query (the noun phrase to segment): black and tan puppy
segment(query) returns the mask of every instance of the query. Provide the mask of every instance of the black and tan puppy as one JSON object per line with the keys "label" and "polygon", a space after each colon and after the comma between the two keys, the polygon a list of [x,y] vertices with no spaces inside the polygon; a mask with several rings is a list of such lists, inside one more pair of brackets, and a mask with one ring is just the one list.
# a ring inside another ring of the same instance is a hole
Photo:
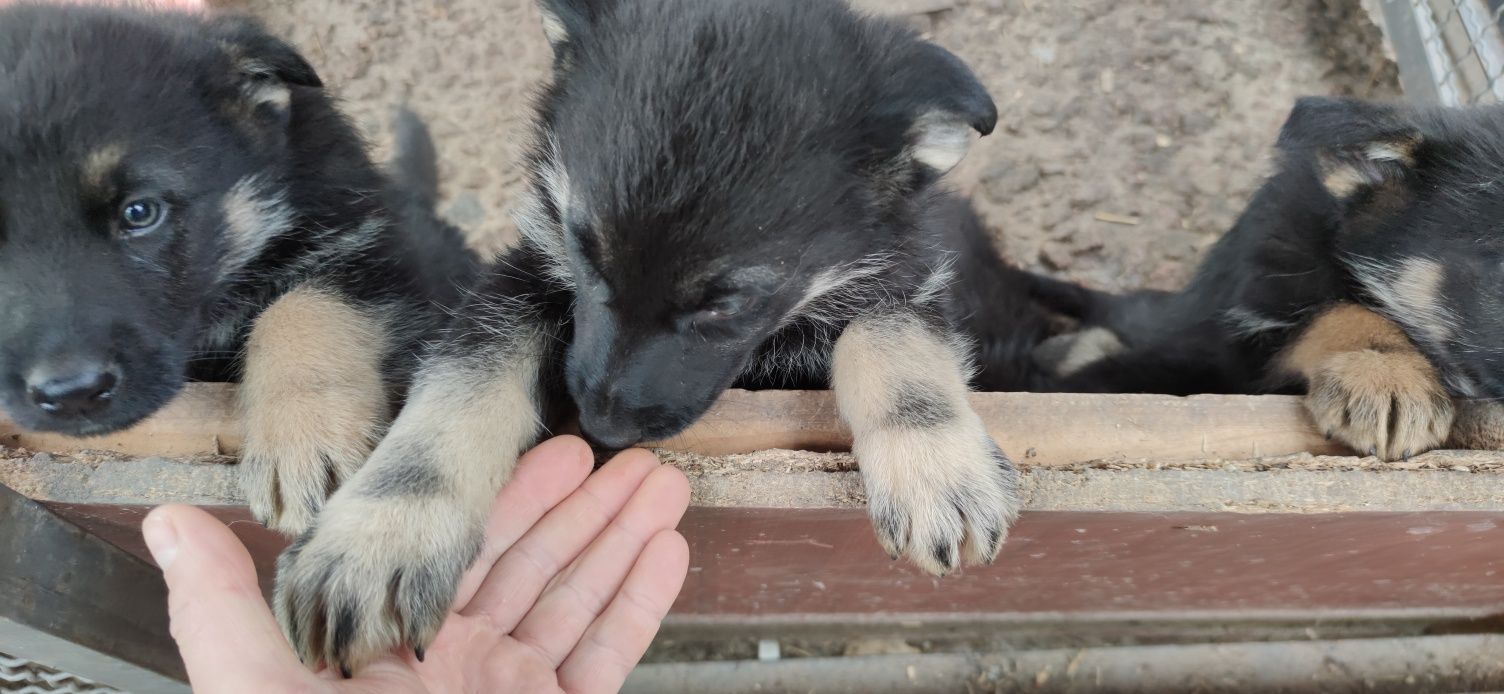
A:
{"label": "black and tan puppy", "polygon": [[[1061,339],[1046,349],[1076,389],[1175,393],[1305,391],[1317,427],[1360,451],[1392,460],[1445,444],[1454,418],[1453,397],[1504,398],[1504,160],[1504,108],[1423,109],[1350,100],[1310,98],[1297,103],[1280,135],[1278,170],[1261,188],[1236,225],[1214,248],[1188,288],[1176,294],[1148,294],[1103,301],[1092,320],[1108,328]],[[1490,419],[1479,410],[1469,412],[1454,443],[1475,447],[1499,440],[1504,431],[1489,435]]]}
{"label": "black and tan puppy", "polygon": [[442,621],[460,574],[481,549],[484,518],[520,452],[538,439],[553,408],[576,409],[585,435],[605,448],[673,435],[691,423],[728,387],[833,387],[843,416],[851,426],[878,536],[886,550],[937,574],[995,558],[1019,507],[1016,471],[966,402],[968,384],[1021,390],[1045,383],[1026,355],[1049,330],[1048,317],[1028,300],[1031,279],[1004,266],[966,205],[935,190],[937,181],[997,118],[992,100],[959,59],[891,21],[859,16],[838,0],[543,0],[547,34],[556,51],[554,81],[542,96],[532,168],[535,196],[519,215],[525,240],[502,258],[416,379],[411,399],[369,461],[328,503],[315,529],[288,549],[280,561],[276,609],[303,658],[348,668],[399,643],[422,651]]}
{"label": "black and tan puppy", "polygon": [[[167,403],[187,379],[218,380],[240,377],[246,430],[243,461],[245,493],[257,517],[291,534],[308,528],[329,491],[363,462],[389,420],[415,365],[419,341],[443,321],[440,306],[456,299],[472,263],[457,234],[432,217],[429,180],[396,186],[373,167],[362,140],[331,103],[313,69],[291,48],[246,20],[57,5],[0,8],[0,402],[11,419],[28,428],[87,437],[131,426]],[[426,132],[410,118],[404,128],[410,171],[426,178]]]}

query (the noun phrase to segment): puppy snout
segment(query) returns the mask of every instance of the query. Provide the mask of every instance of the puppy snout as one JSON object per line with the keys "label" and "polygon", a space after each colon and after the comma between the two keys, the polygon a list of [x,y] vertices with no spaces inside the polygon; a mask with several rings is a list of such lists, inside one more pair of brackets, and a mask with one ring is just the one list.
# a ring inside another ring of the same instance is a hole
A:
{"label": "puppy snout", "polygon": [[43,412],[57,417],[73,417],[98,413],[111,404],[120,379],[118,367],[104,362],[73,360],[51,366],[34,369],[26,379],[27,397],[31,404]]}
{"label": "puppy snout", "polygon": [[596,448],[615,451],[628,448],[643,440],[643,432],[634,420],[633,414],[626,408],[622,407],[619,399],[609,392],[598,399],[594,407],[587,405],[581,408],[580,417],[581,430],[587,441]]}

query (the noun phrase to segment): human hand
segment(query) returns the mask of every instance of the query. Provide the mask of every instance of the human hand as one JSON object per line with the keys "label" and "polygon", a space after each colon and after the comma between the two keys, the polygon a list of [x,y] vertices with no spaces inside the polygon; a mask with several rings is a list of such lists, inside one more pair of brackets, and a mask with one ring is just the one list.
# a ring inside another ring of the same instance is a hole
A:
{"label": "human hand", "polygon": [[677,469],[661,466],[648,451],[623,452],[592,475],[591,449],[578,438],[562,437],[547,441],[523,456],[512,480],[501,491],[493,505],[481,554],[461,581],[454,608],[421,662],[412,653],[392,654],[362,669],[348,681],[329,671],[311,672],[297,660],[261,595],[249,554],[228,529],[199,508],[177,505],[155,508],[143,522],[143,534],[167,581],[171,627],[196,693],[231,694],[258,692],[613,692],[618,690],[651,641],[683,583],[688,567],[688,544],[674,529],[689,503],[688,482]]}

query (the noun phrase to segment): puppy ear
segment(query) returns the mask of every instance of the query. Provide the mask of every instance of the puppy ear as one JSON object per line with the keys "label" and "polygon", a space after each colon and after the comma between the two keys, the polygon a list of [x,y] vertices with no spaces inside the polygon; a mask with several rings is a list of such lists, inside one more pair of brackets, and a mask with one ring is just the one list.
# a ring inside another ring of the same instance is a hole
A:
{"label": "puppy ear", "polygon": [[917,42],[913,50],[896,60],[892,67],[890,81],[892,88],[888,108],[896,110],[909,125],[907,133],[910,155],[914,161],[937,175],[944,174],[960,162],[970,147],[973,133],[989,135],[997,122],[997,110],[992,98],[968,66],[949,51],[928,42]]}
{"label": "puppy ear", "polygon": [[293,87],[322,88],[322,83],[314,69],[292,46],[268,33],[256,22],[248,18],[230,16],[211,20],[210,29],[231,63],[233,91],[224,105],[225,111],[248,133],[262,139],[269,144],[282,138],[291,119]]}
{"label": "puppy ear", "polygon": [[610,10],[617,0],[538,0],[538,5],[543,14],[543,28],[546,38],[554,49],[556,61],[565,61],[570,45],[590,30],[596,20]]}
{"label": "puppy ear", "polygon": [[213,20],[213,28],[236,68],[245,77],[257,80],[274,80],[290,85],[320,88],[324,85],[313,67],[291,45],[268,33],[255,21],[245,17],[229,16]]}
{"label": "puppy ear", "polygon": [[1351,99],[1308,97],[1299,100],[1282,128],[1278,146],[1283,151],[1311,157],[1318,178],[1324,188],[1338,201],[1347,201],[1366,191],[1402,181],[1414,170],[1423,139],[1418,129],[1406,120],[1400,109],[1387,105]]}

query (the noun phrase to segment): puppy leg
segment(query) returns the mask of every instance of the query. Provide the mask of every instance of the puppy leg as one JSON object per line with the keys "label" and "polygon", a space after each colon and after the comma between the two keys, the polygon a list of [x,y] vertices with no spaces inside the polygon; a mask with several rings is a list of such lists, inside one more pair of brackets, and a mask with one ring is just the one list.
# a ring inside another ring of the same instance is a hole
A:
{"label": "puppy leg", "polygon": [[1469,450],[1504,450],[1504,403],[1490,400],[1470,400],[1457,403],[1457,411],[1446,446],[1447,448]]}
{"label": "puppy leg", "polygon": [[944,575],[964,560],[968,563],[992,562],[1020,508],[1017,472],[967,403],[967,356],[948,337],[913,313],[896,312],[854,320],[837,340],[833,357],[833,385],[841,414],[853,430],[856,454],[869,500],[869,511],[882,546],[895,558],[902,554],[929,573]]}
{"label": "puppy leg", "polygon": [[248,341],[240,397],[245,436],[240,466],[242,488],[254,515],[270,527],[293,536],[307,530],[330,494],[360,466],[377,442],[389,416],[388,396],[382,374],[387,335],[381,320],[332,291],[305,286],[288,293],[263,312],[254,325]]}
{"label": "puppy leg", "polygon": [[1357,451],[1389,460],[1407,457],[1440,446],[1448,436],[1455,410],[1434,368],[1396,325],[1366,308],[1353,304],[1338,304],[1319,315],[1275,362],[1284,373],[1304,378],[1308,386],[1305,403],[1320,430]]}
{"label": "puppy leg", "polygon": [[459,579],[481,547],[485,522],[498,488],[510,477],[516,459],[540,434],[538,386],[542,353],[552,342],[533,326],[511,326],[505,337],[494,336],[483,345],[457,349],[452,343],[425,362],[416,379],[407,403],[368,462],[329,501],[312,529],[280,556],[274,609],[294,648],[308,665],[322,662],[347,672],[400,645],[421,654],[433,639],[450,606]]}

